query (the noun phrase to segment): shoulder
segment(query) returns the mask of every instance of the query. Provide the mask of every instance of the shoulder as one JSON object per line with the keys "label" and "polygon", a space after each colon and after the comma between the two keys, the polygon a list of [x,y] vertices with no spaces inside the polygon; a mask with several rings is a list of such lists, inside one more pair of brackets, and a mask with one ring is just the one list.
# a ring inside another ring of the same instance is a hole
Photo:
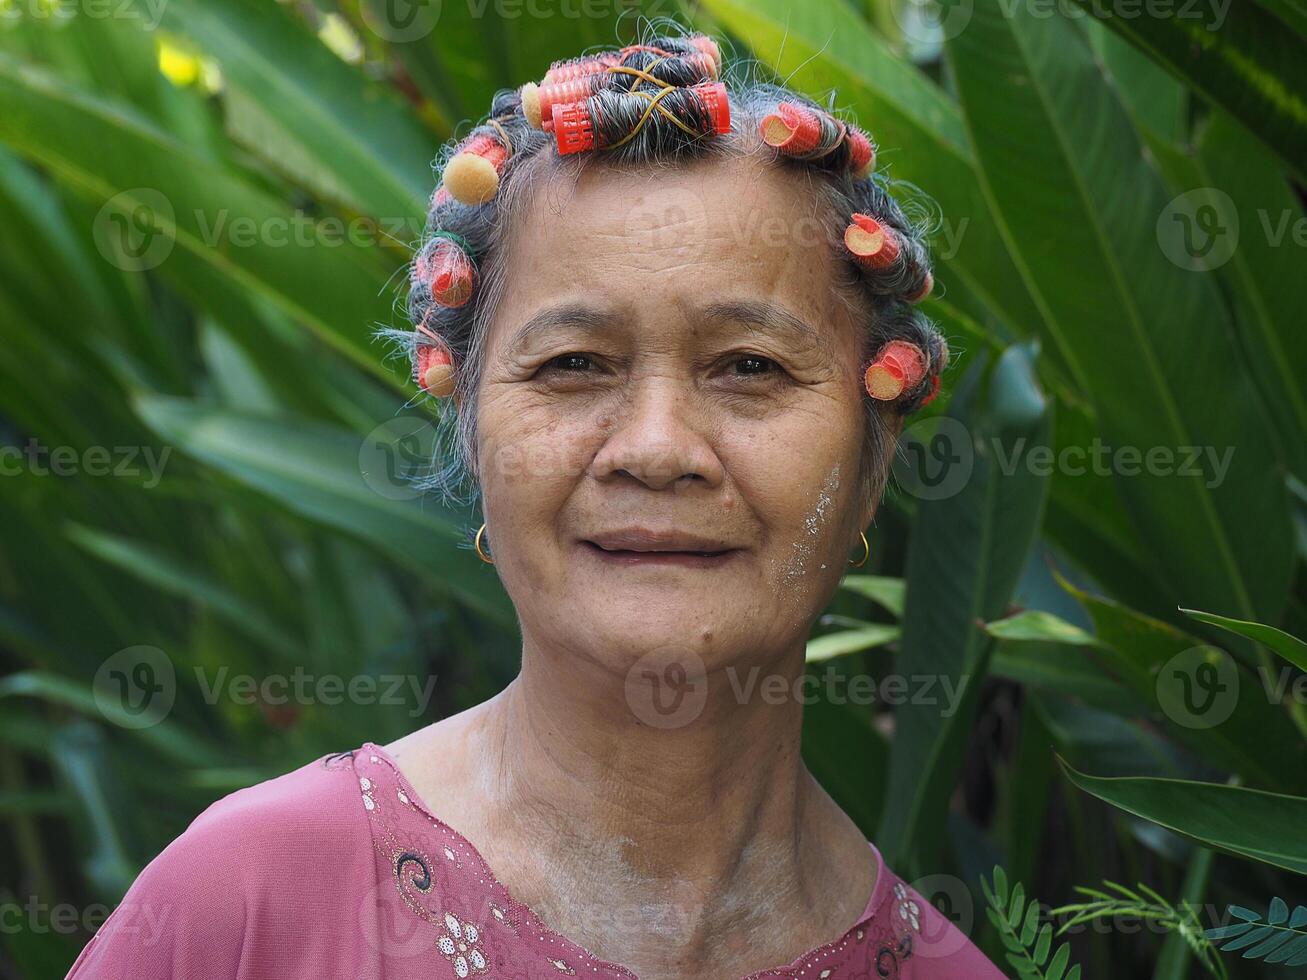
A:
{"label": "shoulder", "polygon": [[[976,931],[980,923],[972,913],[973,899],[961,880],[947,875],[929,876],[916,883],[927,891],[939,893],[926,895],[882,864],[885,886],[880,914],[911,936],[911,956],[904,959],[906,976],[919,980],[940,980],[963,976],[976,980],[1005,980],[1005,976],[969,937],[968,933]],[[947,915],[940,906],[950,910]]]}
{"label": "shoulder", "polygon": [[199,977],[214,980],[251,976],[249,964],[263,956],[260,948],[276,936],[304,936],[307,930],[321,929],[354,909],[341,902],[355,891],[365,891],[373,882],[373,851],[370,832],[359,801],[358,783],[348,755],[315,760],[281,776],[232,793],[209,806],[141,872],[121,902],[81,954],[68,977],[78,980],[125,980],[136,977]]}

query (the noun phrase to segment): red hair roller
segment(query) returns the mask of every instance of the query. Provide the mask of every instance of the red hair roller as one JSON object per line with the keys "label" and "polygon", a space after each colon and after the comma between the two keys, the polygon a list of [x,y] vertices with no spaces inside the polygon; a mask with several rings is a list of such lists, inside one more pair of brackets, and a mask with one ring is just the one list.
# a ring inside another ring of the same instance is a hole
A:
{"label": "red hair roller", "polygon": [[[593,122],[587,103],[583,100],[570,103],[554,105],[552,110],[553,126],[559,155],[592,150],[596,146]],[[729,98],[724,82],[702,82],[688,88],[703,104],[709,116],[715,133],[722,134],[730,131],[730,111]]]}
{"label": "red hair roller", "polygon": [[886,343],[866,371],[864,377],[864,385],[869,395],[876,399],[889,401],[898,397],[903,391],[912,389],[924,378],[927,368],[926,357],[919,347],[907,341],[894,340]]}
{"label": "red hair roller", "polygon": [[768,114],[760,123],[760,133],[765,143],[787,155],[802,156],[814,150],[820,140],[821,128],[819,118],[809,107],[789,102],[780,102],[775,112]]}
{"label": "red hair roller", "polygon": [[885,226],[869,215],[855,212],[852,216],[852,223],[847,226],[844,237],[845,244],[855,261],[867,268],[877,270],[886,268],[898,259],[901,251],[897,236],[891,228]]}
{"label": "red hair roller", "polygon": [[442,237],[435,244],[429,258],[420,256],[417,263],[417,276],[430,287],[434,302],[444,307],[455,308],[463,306],[470,298],[475,284],[476,272],[475,267],[465,251],[455,241]]}
{"label": "red hair roller", "polygon": [[846,137],[850,150],[850,160],[849,167],[856,179],[863,179],[870,175],[875,167],[875,149],[870,139],[863,130],[855,126],[850,125]]}

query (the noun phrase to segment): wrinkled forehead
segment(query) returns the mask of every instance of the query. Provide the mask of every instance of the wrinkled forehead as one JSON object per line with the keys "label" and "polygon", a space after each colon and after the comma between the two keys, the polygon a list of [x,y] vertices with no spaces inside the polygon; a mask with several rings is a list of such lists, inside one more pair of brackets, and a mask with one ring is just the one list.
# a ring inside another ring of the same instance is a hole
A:
{"label": "wrinkled forehead", "polygon": [[513,214],[501,243],[506,285],[496,317],[497,324],[520,322],[541,306],[566,294],[615,306],[641,306],[683,311],[741,299],[771,303],[829,333],[834,343],[847,315],[836,295],[838,268],[830,208],[824,205],[815,181],[803,172],[786,169],[755,156],[726,155],[643,168],[600,164],[556,173],[538,183]]}

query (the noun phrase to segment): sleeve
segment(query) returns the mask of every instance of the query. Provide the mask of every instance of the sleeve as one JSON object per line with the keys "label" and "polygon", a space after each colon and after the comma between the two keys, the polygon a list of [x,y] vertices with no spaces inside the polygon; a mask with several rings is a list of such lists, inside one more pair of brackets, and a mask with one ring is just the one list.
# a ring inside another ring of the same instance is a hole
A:
{"label": "sleeve", "polygon": [[[144,868],[123,899],[84,948],[68,974],[68,980],[236,980],[240,975],[244,941],[245,899],[239,884],[242,877],[218,849],[216,837],[207,827],[194,824]],[[228,848],[228,854],[240,852],[240,847]]]}
{"label": "sleeve", "polygon": [[915,980],[952,980],[964,976],[970,980],[1006,980],[1006,976],[968,937],[957,925],[943,914],[936,906],[913,891],[920,913],[920,935],[912,957],[913,971],[910,975]]}
{"label": "sleeve", "polygon": [[358,940],[364,909],[375,886],[373,845],[352,768],[326,768],[321,759],[285,775],[235,792],[211,805],[143,870],[118,906],[79,955],[66,980],[303,980],[334,976],[373,980],[368,958],[374,947]]}

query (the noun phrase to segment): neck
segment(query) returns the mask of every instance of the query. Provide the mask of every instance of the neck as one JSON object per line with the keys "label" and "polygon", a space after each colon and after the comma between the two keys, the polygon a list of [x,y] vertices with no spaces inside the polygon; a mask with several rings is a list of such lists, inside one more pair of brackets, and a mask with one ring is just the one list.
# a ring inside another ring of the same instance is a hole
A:
{"label": "neck", "polygon": [[[561,933],[577,939],[599,956],[635,968],[643,980],[669,976],[724,975],[745,964],[760,968],[780,963],[842,932],[861,909],[872,858],[863,837],[809,775],[800,757],[801,703],[793,697],[761,697],[762,678],[784,676],[788,692],[802,670],[802,646],[755,671],[717,671],[690,680],[706,686],[707,697],[677,725],[650,724],[648,711],[631,707],[653,694],[639,679],[628,685],[627,672],[568,653],[557,657],[526,647],[521,675],[500,695],[483,706],[468,748],[485,763],[479,793],[491,864],[516,869],[513,891]],[[800,933],[786,927],[795,908],[806,909]],[[668,975],[669,949],[678,951]]]}
{"label": "neck", "polygon": [[[692,669],[681,686],[679,672],[657,669],[628,681],[627,673],[572,655],[551,659],[527,650],[521,674],[502,696],[492,722],[503,749],[497,796],[514,812],[535,823],[542,821],[583,840],[605,872],[621,869],[623,878],[645,883],[663,880],[702,884],[705,890],[751,873],[754,859],[775,874],[793,872],[799,861],[800,829],[815,788],[800,758],[801,706],[793,697],[771,705],[760,698],[757,684],[743,697],[749,677],[723,671],[697,677]],[[803,664],[800,653],[786,672],[779,664],[759,672],[785,675],[791,683]],[[654,703],[677,709],[660,715]]]}

